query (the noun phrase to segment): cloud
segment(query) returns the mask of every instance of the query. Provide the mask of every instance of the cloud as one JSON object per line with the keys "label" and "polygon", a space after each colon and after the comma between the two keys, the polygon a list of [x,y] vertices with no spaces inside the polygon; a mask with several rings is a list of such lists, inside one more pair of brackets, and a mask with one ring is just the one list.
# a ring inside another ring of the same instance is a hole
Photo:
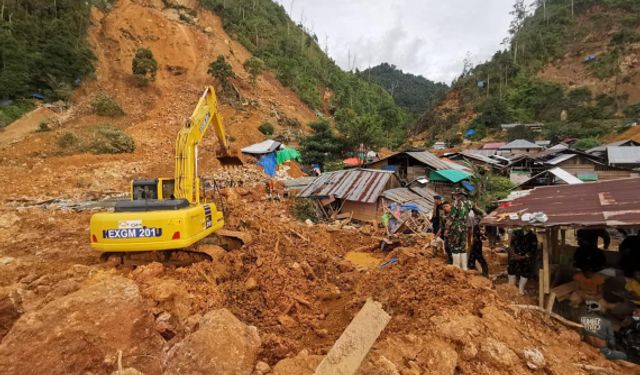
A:
{"label": "cloud", "polygon": [[275,0],[284,6],[294,20],[301,21],[317,35],[322,45],[327,41],[330,56],[344,69],[351,69],[355,58],[355,67],[362,69],[384,62],[391,63],[408,72],[425,76],[430,79],[449,83],[461,72],[465,55],[470,52],[475,63],[483,62],[492,56],[500,47],[500,43],[507,34],[512,0],[337,0],[294,0],[292,8],[291,0]]}

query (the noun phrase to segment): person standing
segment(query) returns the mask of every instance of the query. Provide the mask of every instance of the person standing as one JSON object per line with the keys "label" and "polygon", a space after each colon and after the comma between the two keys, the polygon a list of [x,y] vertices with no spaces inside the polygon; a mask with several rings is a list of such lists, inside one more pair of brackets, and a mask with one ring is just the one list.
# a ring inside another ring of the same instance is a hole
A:
{"label": "person standing", "polygon": [[473,236],[472,245],[469,258],[468,267],[470,269],[476,269],[476,260],[480,265],[482,270],[482,274],[484,277],[488,277],[488,265],[483,255],[482,249],[483,245],[482,241],[484,237],[484,231],[477,221],[473,227]]}
{"label": "person standing", "polygon": [[441,225],[441,220],[443,204],[444,203],[440,195],[433,195],[434,201],[431,222],[432,222],[433,232],[436,236],[439,233]]}
{"label": "person standing", "polygon": [[507,269],[508,275],[508,284],[515,286],[518,277],[518,287],[520,295],[524,295],[526,284],[531,275],[532,264],[538,245],[537,237],[532,231],[519,228],[514,228],[511,237],[511,241],[508,256],[508,265]]}
{"label": "person standing", "polygon": [[441,214],[439,231],[437,232],[437,236],[443,240],[444,244],[444,250],[446,254],[447,258],[447,264],[453,264],[453,259],[449,239],[447,235],[447,229],[449,222],[449,215],[451,214],[452,208],[451,204],[449,202],[445,202],[442,206],[442,212]]}
{"label": "person standing", "polygon": [[467,229],[467,222],[469,210],[469,205],[465,200],[461,199],[460,195],[456,195],[454,202],[448,215],[447,216],[447,222],[445,230],[445,235],[452,255],[453,265],[464,270],[468,270],[468,255],[466,251]]}

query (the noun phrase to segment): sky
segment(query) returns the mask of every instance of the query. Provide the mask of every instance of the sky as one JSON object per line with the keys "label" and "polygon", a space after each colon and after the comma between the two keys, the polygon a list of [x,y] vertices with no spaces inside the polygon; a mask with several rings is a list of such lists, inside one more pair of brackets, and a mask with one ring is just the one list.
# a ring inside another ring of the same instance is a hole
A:
{"label": "sky", "polygon": [[515,0],[274,0],[282,4],[293,20],[304,25],[310,32],[316,34],[322,48],[328,47],[329,54],[345,71],[354,68],[364,69],[385,62],[395,65],[404,71],[449,84],[462,72],[464,60],[468,53],[474,64],[486,61],[500,48],[503,40],[508,34],[508,26],[512,17],[509,13]]}

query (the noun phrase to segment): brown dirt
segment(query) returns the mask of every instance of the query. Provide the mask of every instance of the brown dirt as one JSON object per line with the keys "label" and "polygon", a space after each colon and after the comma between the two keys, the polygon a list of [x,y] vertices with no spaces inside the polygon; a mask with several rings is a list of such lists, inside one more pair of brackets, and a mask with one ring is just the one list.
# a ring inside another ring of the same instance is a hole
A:
{"label": "brown dirt", "polygon": [[[283,374],[301,374],[296,368],[324,356],[369,296],[380,301],[393,318],[363,364],[361,373],[374,374],[394,367],[402,373],[536,373],[527,369],[522,351],[534,346],[545,355],[547,374],[582,374],[574,362],[603,366],[621,374],[630,371],[603,359],[596,350],[580,343],[575,333],[532,312],[515,313],[506,306],[515,300],[509,290],[481,278],[444,266],[440,260],[429,259],[410,246],[390,254],[370,253],[382,261],[398,254],[401,263],[385,267],[360,270],[343,258],[350,251],[368,252],[377,244],[376,231],[318,225],[309,226],[294,220],[288,212],[289,201],[268,202],[260,189],[237,188],[226,192],[229,213],[226,218],[227,228],[251,234],[255,242],[230,252],[219,251],[214,261],[179,268],[153,263],[133,269],[99,262],[98,255],[90,250],[87,235],[90,212],[37,208],[14,208],[11,201],[20,198],[31,200],[65,197],[83,199],[100,197],[109,192],[125,192],[130,178],[171,175],[174,135],[194,104],[203,86],[209,83],[205,66],[219,54],[228,56],[240,78],[238,85],[243,95],[264,104],[235,107],[224,103],[222,107],[230,132],[241,146],[262,138],[256,127],[271,115],[273,109],[304,121],[314,115],[290,92],[269,76],[260,78],[256,89],[251,88],[240,65],[249,54],[226,36],[214,14],[199,10],[198,28],[169,19],[155,1],[120,0],[108,15],[95,12],[91,35],[98,59],[96,80],[85,84],[76,94],[74,103],[61,125],[64,131],[80,129],[109,120],[135,137],[139,148],[132,155],[67,155],[55,145],[56,132],[34,134],[0,152],[0,170],[5,182],[0,217],[0,258],[11,261],[0,263],[0,296],[10,296],[16,307],[2,308],[10,314],[0,323],[13,326],[0,342],[0,363],[28,375],[47,372],[109,374],[117,370],[117,350],[124,351],[123,368],[135,368],[149,374],[183,366],[164,362],[170,350],[197,331],[203,316],[224,307],[242,322],[257,327],[261,343],[257,358]],[[157,81],[144,90],[132,84],[128,70],[133,51],[139,44],[151,47],[161,66]],[[128,116],[116,119],[102,119],[90,113],[88,102],[97,89],[107,91],[121,102]],[[132,301],[118,302],[117,293],[95,293],[98,283],[103,288],[137,288]],[[124,332],[118,320],[129,311],[139,318]],[[185,67],[184,75],[175,76],[164,69],[168,65]],[[211,174],[218,165],[206,159],[202,170]],[[215,151],[213,139],[205,143],[203,153]],[[25,352],[32,337],[38,337],[38,345]],[[98,331],[89,322],[103,322]],[[24,356],[38,356],[33,364]],[[277,367],[280,360],[297,357]]]}

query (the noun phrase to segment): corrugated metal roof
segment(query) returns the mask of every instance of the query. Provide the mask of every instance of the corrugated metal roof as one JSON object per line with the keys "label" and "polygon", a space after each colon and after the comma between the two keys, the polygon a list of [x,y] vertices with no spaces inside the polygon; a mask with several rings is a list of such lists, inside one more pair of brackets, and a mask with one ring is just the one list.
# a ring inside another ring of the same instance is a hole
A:
{"label": "corrugated metal roof", "polygon": [[265,154],[270,153],[278,149],[282,144],[278,142],[273,140],[265,140],[265,141],[255,144],[249,146],[241,149],[241,153],[254,154]]}
{"label": "corrugated metal roof", "polygon": [[536,159],[540,159],[549,156],[557,154],[564,151],[568,150],[570,148],[566,145],[561,143],[548,148],[545,150],[539,152],[534,155]]}
{"label": "corrugated metal roof", "polygon": [[551,169],[544,171],[534,176],[520,184],[514,189],[516,189],[521,186],[525,185],[532,181],[537,179],[546,174],[550,173],[565,183],[570,185],[583,183],[583,181],[561,168],[556,167]]}
{"label": "corrugated metal roof", "polygon": [[[640,184],[640,178],[623,179],[571,185],[559,185],[534,188],[527,196],[516,199],[508,203],[506,207],[501,207],[483,219],[484,225],[549,227],[562,225],[571,226],[613,227],[634,226],[640,226],[640,200],[638,196],[638,188]],[[528,223],[521,220],[522,213],[544,212],[549,219],[544,223]],[[509,219],[510,214],[518,215],[518,220]]]}
{"label": "corrugated metal roof", "polygon": [[593,153],[601,153],[606,152],[607,147],[624,146],[626,147],[631,146],[640,146],[640,143],[630,139],[625,139],[627,140],[623,140],[611,143],[604,145],[597,146],[586,151],[586,152],[590,154]]}
{"label": "corrugated metal roof", "polygon": [[517,139],[504,145],[500,148],[501,150],[522,149],[541,149],[542,147],[524,139]]}
{"label": "corrugated metal roof", "polygon": [[358,202],[371,203],[376,202],[378,198],[386,186],[390,178],[392,178],[394,172],[390,171],[365,169],[351,169],[325,173],[322,174],[298,194],[298,197],[307,198],[325,197],[334,196],[335,198]]}
{"label": "corrugated metal roof", "polygon": [[425,151],[421,152],[406,152],[406,154],[415,159],[425,164],[430,166],[435,169],[439,170],[444,169],[450,169],[449,164],[439,158],[435,155],[428,152]]}
{"label": "corrugated metal roof", "polygon": [[387,190],[382,193],[382,196],[390,200],[401,204],[410,203],[416,204],[422,212],[429,213],[433,208],[433,202],[434,204],[433,196],[437,193],[426,187],[412,187],[410,188],[399,188]]}
{"label": "corrugated metal roof", "polygon": [[561,154],[557,156],[547,161],[546,160],[546,164],[552,165],[556,165],[563,162],[568,160],[576,156],[576,154]]}
{"label": "corrugated metal roof", "polygon": [[482,149],[485,150],[495,150],[499,149],[506,144],[503,142],[495,142],[493,143],[488,143],[483,145]]}
{"label": "corrugated metal roof", "polygon": [[611,146],[607,148],[608,160],[609,164],[640,164],[640,147],[636,146]]}
{"label": "corrugated metal roof", "polygon": [[465,157],[469,158],[489,164],[496,165],[500,165],[500,163],[494,159],[490,158],[482,153],[476,152],[481,150],[465,150],[460,152],[461,155]]}

